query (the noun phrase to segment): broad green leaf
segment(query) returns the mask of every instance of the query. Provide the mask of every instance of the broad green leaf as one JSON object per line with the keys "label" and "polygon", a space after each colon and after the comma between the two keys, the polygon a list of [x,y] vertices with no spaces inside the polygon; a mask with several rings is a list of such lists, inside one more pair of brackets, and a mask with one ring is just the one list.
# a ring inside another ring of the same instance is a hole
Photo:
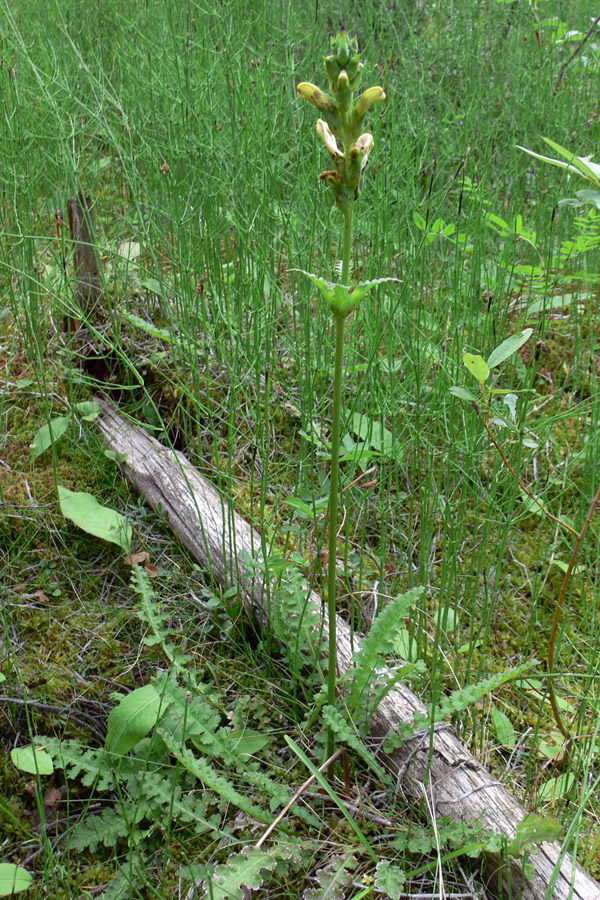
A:
{"label": "broad green leaf", "polygon": [[477,399],[471,392],[464,388],[459,386],[452,386],[449,390],[451,394],[461,399],[472,402],[477,402]]}
{"label": "broad green leaf", "polygon": [[486,362],[480,355],[476,355],[469,353],[465,353],[463,357],[463,363],[471,374],[477,379],[480,384],[484,383],[487,379],[489,374],[489,368]]}
{"label": "broad green leaf", "polygon": [[126,260],[133,261],[137,259],[140,255],[141,250],[140,243],[136,241],[125,241],[120,244],[118,251],[118,255]]}
{"label": "broad green leaf", "polygon": [[84,401],[79,403],[75,404],[74,408],[84,421],[94,421],[99,416],[101,409],[99,404],[94,401]]}
{"label": "broad green leaf", "polygon": [[36,434],[30,447],[30,451],[34,460],[61,438],[69,426],[71,419],[70,415],[56,417],[40,428]]}
{"label": "broad green leaf", "polygon": [[248,755],[253,755],[268,745],[270,741],[269,737],[251,729],[230,732],[222,731],[219,734],[219,738],[225,742],[229,747],[230,751],[237,757]]}
{"label": "broad green leaf", "polygon": [[392,900],[398,900],[405,892],[406,873],[401,867],[394,865],[386,860],[380,860],[376,867],[376,872],[374,884],[378,892],[382,893]]}
{"label": "broad green leaf", "polygon": [[532,515],[543,516],[543,501],[538,501],[534,494],[532,497],[520,488],[520,493],[523,503],[523,508],[524,512]]}
{"label": "broad green leaf", "polygon": [[130,552],[132,535],[132,529],[125,517],[113,509],[103,506],[91,495],[84,492],[73,492],[59,485],[57,487],[61,512],[66,517],[83,530],[101,539],[117,544],[126,552]]}
{"label": "broad green leaf", "polygon": [[161,696],[152,685],[148,684],[133,691],[121,700],[117,707],[112,710],[108,718],[108,728],[105,743],[105,749],[109,752],[119,755],[125,755],[154,728],[159,718],[161,707]]}
{"label": "broad green leaf", "polygon": [[491,714],[494,730],[501,745],[510,748],[514,748],[516,744],[516,735],[512,724],[507,715],[495,707],[491,707]]}
{"label": "broad green leaf", "polygon": [[413,219],[417,227],[422,231],[426,231],[427,227],[425,218],[421,214],[416,211],[413,211]]}
{"label": "broad green leaf", "polygon": [[529,339],[533,332],[533,328],[526,328],[525,330],[508,338],[492,351],[487,361],[488,368],[491,369],[501,364],[518,351]]}
{"label": "broad green leaf", "polygon": [[30,887],[34,877],[24,868],[12,863],[0,863],[0,897],[10,897]]}
{"label": "broad green leaf", "polygon": [[526,315],[536,314],[535,313],[557,309],[565,308],[589,298],[587,294],[575,295],[568,293],[567,294],[550,297],[544,297],[532,303],[527,309]]}
{"label": "broad green leaf", "polygon": [[508,407],[512,421],[516,423],[516,413],[518,398],[516,394],[512,393],[507,393],[503,398],[503,403]]}
{"label": "broad green leaf", "polygon": [[21,771],[33,774],[48,775],[52,774],[54,770],[52,759],[48,753],[42,748],[35,748],[32,744],[21,748],[16,748],[11,751],[11,759],[16,768]]}
{"label": "broad green leaf", "polygon": [[161,284],[157,279],[153,278],[149,278],[141,282],[142,286],[152,293],[153,293],[159,296],[163,295]]}
{"label": "broad green leaf", "polygon": [[153,337],[172,343],[172,336],[169,330],[159,328],[152,323],[135,314],[123,311],[121,315],[134,326],[142,330]]}
{"label": "broad green leaf", "polygon": [[394,439],[392,434],[382,423],[367,416],[358,413],[354,413],[352,419],[352,431],[362,440],[366,442],[372,447],[385,455],[392,455],[394,450]]}
{"label": "broad green leaf", "polygon": [[590,189],[583,189],[576,191],[576,195],[578,199],[586,203],[592,204],[598,209],[600,209],[600,192]]}

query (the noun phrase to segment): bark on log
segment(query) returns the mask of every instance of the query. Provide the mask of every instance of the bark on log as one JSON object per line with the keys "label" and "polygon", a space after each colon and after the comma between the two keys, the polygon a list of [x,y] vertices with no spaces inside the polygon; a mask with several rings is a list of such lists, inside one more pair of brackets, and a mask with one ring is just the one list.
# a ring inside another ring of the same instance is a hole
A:
{"label": "bark on log", "polygon": [[[85,320],[90,321],[95,308],[102,295],[102,281],[95,246],[92,207],[92,198],[81,195],[76,199],[67,200],[68,219],[71,237],[74,247],[74,265],[77,282],[77,295]],[[80,320],[66,317],[65,329],[74,332],[78,330],[81,324]]]}
{"label": "bark on log", "polygon": [[[245,606],[263,625],[267,625],[267,612],[263,603],[264,585],[245,563],[245,553],[255,557],[261,553],[261,536],[234,511],[216,489],[198,473],[183,455],[163,446],[138,426],[132,424],[106,401],[100,400],[102,411],[97,421],[104,440],[115,453],[127,455],[123,470],[130,481],[152,506],[166,516],[172,529],[193,556],[210,569],[215,578],[228,585],[237,585]],[[414,735],[384,761],[397,778],[397,789],[417,802],[423,798],[425,788],[437,815],[467,822],[481,822],[484,827],[511,839],[527,812],[510,792],[481,765],[461,742],[450,726]],[[487,882],[494,890],[527,900],[600,900],[600,885],[556,842],[544,842],[536,852],[529,853],[530,877],[525,873],[522,859],[491,855],[486,858]],[[412,722],[414,712],[426,713],[425,705],[408,689],[400,684],[389,693],[376,711],[372,723],[372,734],[383,737],[403,723]],[[348,623],[337,617],[339,668],[344,672],[352,663],[352,644]],[[321,599],[315,594],[312,599],[322,607]]]}

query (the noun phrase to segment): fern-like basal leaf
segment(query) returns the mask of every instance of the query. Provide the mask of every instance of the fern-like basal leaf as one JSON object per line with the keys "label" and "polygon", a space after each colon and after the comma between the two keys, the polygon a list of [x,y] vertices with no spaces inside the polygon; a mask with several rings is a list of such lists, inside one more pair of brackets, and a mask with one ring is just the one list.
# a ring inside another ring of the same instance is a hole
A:
{"label": "fern-like basal leaf", "polygon": [[[269,806],[272,812],[286,805],[290,798],[290,792],[286,786],[274,780],[256,768],[246,766],[243,770],[243,777],[247,783],[259,788],[262,793],[271,797]],[[290,809],[290,813],[301,819],[307,824],[313,827],[320,828],[321,820],[307,808],[296,802]]]}
{"label": "fern-like basal leaf", "polygon": [[219,798],[232,804],[249,815],[266,824],[270,824],[272,820],[271,815],[253,804],[237,791],[231,781],[216,772],[214,768],[208,764],[206,760],[197,756],[179,740],[162,728],[158,731],[165,742],[170,752],[181,764],[187,770],[204,784],[215,792]]}
{"label": "fern-like basal leaf", "polygon": [[169,713],[160,726],[182,739],[192,738],[205,754],[219,757],[229,762],[231,758],[230,745],[220,740],[218,733],[221,722],[221,713],[203,696],[195,692],[188,691],[176,684],[175,680],[162,677],[156,682],[165,701],[170,704]]}
{"label": "fern-like basal leaf", "polygon": [[377,890],[392,900],[398,900],[405,890],[406,875],[403,869],[390,863],[389,861],[383,860],[377,864],[374,884]]}
{"label": "fern-like basal leaf", "polygon": [[433,709],[430,705],[427,717],[417,713],[414,717],[414,725],[418,728],[425,728],[457,712],[461,712],[478,702],[485,695],[496,690],[505,683],[520,677],[529,671],[536,664],[535,660],[489,677],[475,684],[469,685],[454,692],[442,700],[438,706]]}
{"label": "fern-like basal leaf", "polygon": [[94,786],[97,791],[106,791],[114,787],[114,773],[107,763],[107,756],[104,750],[84,748],[78,740],[68,740],[62,741],[56,738],[37,738],[36,743],[41,740],[44,746],[53,759],[55,767],[63,769],[67,777],[72,780],[80,778],[84,786],[89,787]]}
{"label": "fern-like basal leaf", "polygon": [[218,868],[207,890],[203,896],[215,900],[243,900],[242,888],[255,890],[262,886],[266,872],[273,870],[277,861],[276,848],[268,851],[258,850],[251,848],[233,856],[223,865]]}
{"label": "fern-like basal leaf", "polygon": [[325,724],[332,729],[340,741],[345,743],[358,754],[377,775],[383,784],[389,782],[389,777],[372,752],[366,747],[364,743],[358,735],[350,722],[337,708],[330,706],[326,706],[324,710],[323,716]]}
{"label": "fern-like basal leaf", "polygon": [[205,797],[198,798],[192,793],[183,794],[180,784],[158,772],[146,772],[143,778],[143,794],[146,802],[154,804],[155,816],[161,818],[161,812],[168,814],[175,820],[192,824],[197,835],[210,830],[222,836],[218,822],[210,819],[207,811],[208,805]]}
{"label": "fern-like basal leaf", "polygon": [[127,900],[134,895],[139,897],[139,893],[135,889],[135,885],[143,885],[145,878],[145,871],[147,863],[147,858],[146,854],[138,852],[130,855],[126,864],[120,867],[119,870],[109,883],[105,890],[98,896],[100,900]]}
{"label": "fern-like basal leaf", "polygon": [[333,857],[327,864],[316,872],[315,877],[318,885],[306,889],[303,894],[303,900],[343,900],[347,896],[346,890],[353,880],[352,870],[356,868],[356,861],[352,855]]}
{"label": "fern-like basal leaf", "polygon": [[93,854],[101,844],[107,847],[114,847],[120,838],[125,838],[130,834],[132,825],[125,819],[121,811],[112,807],[103,810],[101,814],[89,816],[83,821],[78,823],[70,840],[70,848],[79,851],[89,849]]}
{"label": "fern-like basal leaf", "polygon": [[353,666],[349,673],[350,687],[349,708],[353,712],[357,709],[365,692],[375,677],[376,670],[384,665],[385,654],[393,651],[395,637],[403,625],[403,621],[425,588],[417,587],[397,597],[386,605],[373,622],[367,635],[362,639],[358,651],[354,653]]}

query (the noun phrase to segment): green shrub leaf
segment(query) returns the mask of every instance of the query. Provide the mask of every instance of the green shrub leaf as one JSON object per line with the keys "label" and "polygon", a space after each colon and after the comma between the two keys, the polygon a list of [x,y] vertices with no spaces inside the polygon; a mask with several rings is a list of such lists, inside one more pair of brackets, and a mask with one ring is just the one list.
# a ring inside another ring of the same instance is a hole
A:
{"label": "green shrub leaf", "polygon": [[463,357],[463,363],[470,373],[477,379],[480,384],[485,382],[487,380],[489,373],[489,368],[486,362],[480,355],[476,355],[469,353],[465,353]]}
{"label": "green shrub leaf", "polygon": [[492,351],[487,361],[488,368],[491,369],[501,364],[518,351],[529,339],[533,332],[533,328],[528,328],[523,331],[508,338]]}

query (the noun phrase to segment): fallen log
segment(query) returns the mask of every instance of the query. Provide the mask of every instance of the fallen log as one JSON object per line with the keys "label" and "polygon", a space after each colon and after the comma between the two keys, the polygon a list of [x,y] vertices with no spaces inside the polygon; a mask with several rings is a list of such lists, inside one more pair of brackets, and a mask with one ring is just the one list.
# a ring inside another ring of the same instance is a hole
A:
{"label": "fallen log", "polygon": [[[194,468],[184,455],[164,446],[128,420],[106,400],[99,400],[101,413],[97,421],[104,441],[116,454],[126,455],[122,467],[131,484],[167,519],[172,529],[191,554],[211,571],[214,578],[226,585],[236,585],[247,611],[267,627],[266,590],[256,568],[248,566],[248,559],[261,556],[261,537]],[[396,775],[398,791],[418,802],[426,795],[437,816],[478,824],[511,840],[527,813],[513,795],[474,758],[449,725],[414,735],[384,759],[389,770]],[[600,900],[600,885],[556,842],[544,842],[527,856],[527,870],[521,857],[506,858],[505,854],[489,854],[485,861],[487,882],[493,890],[528,900]],[[424,704],[407,688],[400,684],[387,695],[374,714],[370,730],[376,736],[383,737],[404,723],[411,723],[415,713],[427,714]],[[352,641],[348,623],[337,617],[339,667],[342,672],[350,667],[357,636]],[[322,608],[321,599],[314,593],[311,600]]]}

